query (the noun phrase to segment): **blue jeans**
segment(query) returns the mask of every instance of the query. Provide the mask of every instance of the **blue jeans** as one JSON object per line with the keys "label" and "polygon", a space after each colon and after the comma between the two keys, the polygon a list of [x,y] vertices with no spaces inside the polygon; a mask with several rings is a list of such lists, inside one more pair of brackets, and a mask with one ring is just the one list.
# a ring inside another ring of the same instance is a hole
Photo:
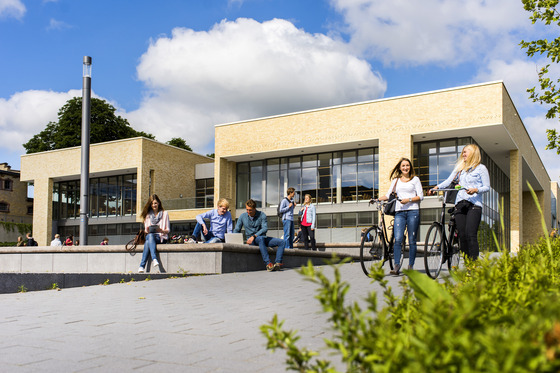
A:
{"label": "blue jeans", "polygon": [[420,221],[420,214],[419,209],[415,210],[397,211],[394,220],[394,233],[395,237],[394,250],[394,258],[396,264],[400,263],[401,257],[402,245],[404,237],[405,226],[408,232],[409,252],[409,266],[413,268],[415,260],[417,248],[417,233]]}
{"label": "blue jeans", "polygon": [[[218,237],[214,236],[214,235],[209,229],[207,233],[208,234],[203,234],[204,239],[205,243],[211,243],[224,242],[224,240]],[[202,225],[198,222],[195,227],[193,232],[193,236],[198,240],[202,231]]]}
{"label": "blue jeans", "polygon": [[285,241],[281,239],[277,238],[270,237],[264,236],[259,236],[254,239],[251,245],[259,246],[260,251],[264,262],[266,264],[270,263],[270,260],[267,248],[277,246],[277,249],[275,261],[277,263],[282,263],[284,248],[285,250]]}
{"label": "blue jeans", "polygon": [[285,247],[288,248],[293,249],[294,233],[294,224],[293,220],[284,220],[282,221],[283,225],[283,231],[284,235]]}
{"label": "blue jeans", "polygon": [[[144,268],[146,264],[148,258],[148,254],[151,254],[152,261],[157,259],[157,252],[156,254],[157,244],[163,243],[162,241],[159,234],[155,233],[147,233],[146,236],[141,263],[140,262],[140,267]],[[165,244],[165,239],[164,242]]]}

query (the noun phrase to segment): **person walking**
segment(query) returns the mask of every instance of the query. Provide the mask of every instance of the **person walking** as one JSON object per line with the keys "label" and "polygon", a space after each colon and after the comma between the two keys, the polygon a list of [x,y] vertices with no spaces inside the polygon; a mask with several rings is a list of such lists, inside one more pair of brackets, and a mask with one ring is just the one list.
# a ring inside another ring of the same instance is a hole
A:
{"label": "person walking", "polygon": [[144,228],[146,236],[142,258],[138,272],[141,273],[145,272],[146,263],[148,259],[148,255],[151,254],[152,262],[154,267],[158,267],[159,263],[157,259],[157,244],[163,243],[164,244],[167,242],[170,229],[169,217],[167,211],[165,211],[159,198],[156,194],[152,194],[148,200],[142,211],[141,216],[144,222]]}
{"label": "person walking", "polygon": [[295,189],[291,187],[287,189],[287,195],[280,203],[279,209],[279,213],[282,214],[281,218],[283,226],[284,241],[286,242],[286,248],[293,249],[294,237],[294,220],[293,211],[296,205],[294,198],[295,194]]}
{"label": "person walking", "polygon": [[311,241],[311,247],[313,251],[317,251],[316,244],[315,236],[316,218],[316,213],[315,206],[311,202],[311,194],[306,194],[304,198],[304,203],[300,213],[302,216],[301,223],[302,233],[304,244],[304,249],[308,251],[309,247],[308,242]]}
{"label": "person walking", "polygon": [[439,189],[448,187],[455,178],[458,177],[458,185],[465,189],[459,189],[455,202],[455,220],[459,237],[461,251],[467,255],[471,260],[477,259],[479,255],[479,247],[477,234],[482,215],[482,193],[487,193],[490,189],[490,180],[488,170],[481,162],[482,159],[479,147],[475,144],[469,144],[464,147],[455,167],[453,171],[446,180],[437,185],[428,192],[432,194]]}
{"label": "person walking", "polygon": [[394,254],[395,268],[389,272],[397,276],[400,272],[400,267],[405,228],[408,232],[409,250],[409,262],[408,269],[413,269],[415,261],[417,249],[417,234],[420,221],[420,215],[419,210],[420,202],[423,198],[423,192],[420,180],[415,174],[414,168],[411,161],[407,158],[402,157],[393,169],[390,175],[391,183],[390,189],[386,195],[379,198],[379,200],[388,200],[391,194],[394,190],[397,195],[397,199],[395,209],[394,228],[393,226],[395,240],[394,247]]}
{"label": "person walking", "polygon": [[55,234],[54,238],[51,242],[50,246],[62,246],[62,243],[60,239],[60,234],[56,233],[58,234]]}

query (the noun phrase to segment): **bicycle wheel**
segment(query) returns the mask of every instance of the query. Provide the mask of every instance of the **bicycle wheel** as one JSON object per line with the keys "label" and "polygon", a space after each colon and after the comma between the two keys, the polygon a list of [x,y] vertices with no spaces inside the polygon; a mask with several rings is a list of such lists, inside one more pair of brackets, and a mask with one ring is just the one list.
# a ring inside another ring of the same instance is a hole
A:
{"label": "bicycle wheel", "polygon": [[436,279],[440,272],[443,261],[442,238],[442,228],[440,224],[435,221],[430,227],[427,234],[424,249],[424,260],[426,272],[430,278]]}
{"label": "bicycle wheel", "polygon": [[386,259],[384,256],[385,250],[385,243],[383,235],[380,228],[377,226],[371,226],[365,233],[362,238],[360,246],[360,260],[361,266],[365,274],[369,276],[370,271],[373,264]]}
{"label": "bicycle wheel", "polygon": [[448,267],[449,271],[456,270],[459,268],[460,261],[461,257],[460,244],[459,238],[456,230],[454,226],[451,227],[449,232],[450,236],[451,246],[448,253]]}

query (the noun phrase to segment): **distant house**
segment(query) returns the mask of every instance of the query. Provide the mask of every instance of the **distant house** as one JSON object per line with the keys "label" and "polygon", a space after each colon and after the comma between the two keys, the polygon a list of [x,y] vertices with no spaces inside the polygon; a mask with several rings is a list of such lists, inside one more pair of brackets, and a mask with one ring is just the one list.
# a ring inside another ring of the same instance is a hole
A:
{"label": "distant house", "polygon": [[[8,163],[0,163],[0,222],[32,224],[33,216],[33,199],[27,197],[27,183],[20,181],[20,170],[12,170]],[[22,234],[16,229],[6,229],[5,224],[0,224],[0,242],[13,241],[17,241],[17,236]]]}

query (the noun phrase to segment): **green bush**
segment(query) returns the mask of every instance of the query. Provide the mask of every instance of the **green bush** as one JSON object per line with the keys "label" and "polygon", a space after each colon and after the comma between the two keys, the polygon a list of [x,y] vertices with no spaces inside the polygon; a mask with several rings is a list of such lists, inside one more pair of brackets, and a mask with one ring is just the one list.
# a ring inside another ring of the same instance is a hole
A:
{"label": "green bush", "polygon": [[[326,345],[338,354],[346,365],[346,371],[359,372],[554,372],[560,371],[560,240],[549,241],[543,238],[540,242],[522,247],[516,256],[504,252],[468,263],[466,268],[454,273],[453,277],[439,283],[416,271],[404,271],[406,275],[401,284],[404,290],[402,297],[395,296],[384,278],[384,270],[379,266],[372,269],[372,278],[382,286],[386,303],[380,308],[375,292],[369,293],[366,300],[367,308],[363,310],[357,303],[347,304],[344,297],[350,285],[341,280],[338,266],[334,265],[335,275],[331,281],[321,271],[315,270],[311,264],[301,269],[301,273],[308,279],[320,285],[317,297],[332,323],[335,332],[332,340],[325,340]],[[284,349],[287,354],[287,368],[302,372],[335,372],[331,363],[316,352],[297,346],[298,336],[294,331],[284,331],[275,315],[271,323],[260,328],[268,340],[268,349]]]}

